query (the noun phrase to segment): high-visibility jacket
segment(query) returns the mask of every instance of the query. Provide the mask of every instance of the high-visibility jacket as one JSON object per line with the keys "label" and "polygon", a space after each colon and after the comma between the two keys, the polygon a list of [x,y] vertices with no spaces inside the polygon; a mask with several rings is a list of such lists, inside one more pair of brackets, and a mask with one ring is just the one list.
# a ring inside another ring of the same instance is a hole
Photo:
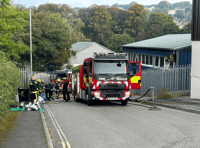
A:
{"label": "high-visibility jacket", "polygon": [[33,80],[31,80],[29,84],[30,86],[31,93],[37,93],[38,89],[37,85],[37,81]]}

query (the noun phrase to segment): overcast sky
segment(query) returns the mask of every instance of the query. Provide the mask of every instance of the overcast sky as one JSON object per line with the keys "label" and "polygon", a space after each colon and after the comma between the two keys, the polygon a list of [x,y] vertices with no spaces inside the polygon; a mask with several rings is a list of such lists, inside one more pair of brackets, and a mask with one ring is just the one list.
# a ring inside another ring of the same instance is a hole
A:
{"label": "overcast sky", "polygon": [[[72,8],[77,7],[88,7],[92,5],[93,4],[101,5],[105,4],[112,5],[116,3],[121,4],[130,4],[128,3],[135,1],[133,0],[108,0],[110,1],[106,0],[15,0],[16,2],[14,3],[19,3],[25,5],[28,7],[32,5],[39,6],[41,4],[49,3],[60,4],[66,4],[72,7]],[[145,5],[157,4],[162,0],[135,0],[137,3]],[[181,2],[185,0],[167,0],[171,3]],[[191,4],[192,2],[192,0],[186,0],[189,1]]]}

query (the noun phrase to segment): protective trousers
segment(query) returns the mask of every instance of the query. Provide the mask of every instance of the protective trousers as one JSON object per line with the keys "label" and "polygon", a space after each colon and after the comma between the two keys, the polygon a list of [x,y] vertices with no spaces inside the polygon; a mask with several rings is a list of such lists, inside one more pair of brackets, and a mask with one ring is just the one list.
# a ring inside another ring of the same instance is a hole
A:
{"label": "protective trousers", "polygon": [[48,90],[44,93],[46,93],[47,100],[49,100],[50,101],[52,93],[52,92]]}
{"label": "protective trousers", "polygon": [[[38,94],[37,93],[39,92],[35,91],[33,92],[31,92],[31,100],[32,104],[33,102],[37,102],[38,98]],[[36,101],[34,101],[34,100],[35,100]]]}
{"label": "protective trousers", "polygon": [[68,90],[64,90],[63,93],[63,99],[66,100],[66,93],[67,95],[68,100],[70,100],[70,98]]}

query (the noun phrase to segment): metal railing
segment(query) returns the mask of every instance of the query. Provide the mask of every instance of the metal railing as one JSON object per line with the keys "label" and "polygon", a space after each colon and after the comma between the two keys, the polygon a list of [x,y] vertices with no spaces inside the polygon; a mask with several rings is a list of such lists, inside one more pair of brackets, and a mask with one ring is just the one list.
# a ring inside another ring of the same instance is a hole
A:
{"label": "metal railing", "polygon": [[[191,81],[190,77],[191,69],[191,65],[190,64],[186,65],[185,65],[171,69],[163,70],[165,69],[151,70],[152,69],[144,70],[142,72],[142,83],[141,90],[138,90],[132,91],[140,95],[144,94],[150,87],[155,87],[155,95],[157,95],[157,93],[158,89],[162,88],[166,88],[169,94],[170,93],[178,93],[176,94],[190,93]],[[152,95],[151,92],[149,92],[149,95]]]}

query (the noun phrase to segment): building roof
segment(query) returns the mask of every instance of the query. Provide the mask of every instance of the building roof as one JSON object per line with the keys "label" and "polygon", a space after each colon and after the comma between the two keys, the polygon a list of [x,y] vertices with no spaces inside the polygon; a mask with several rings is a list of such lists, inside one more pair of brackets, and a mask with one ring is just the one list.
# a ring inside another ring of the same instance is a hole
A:
{"label": "building roof", "polygon": [[154,38],[141,41],[124,45],[122,46],[124,47],[141,48],[159,49],[172,50],[178,50],[182,48],[189,47],[192,45],[191,36],[191,34],[170,34],[166,35]]}
{"label": "building roof", "polygon": [[77,42],[73,44],[72,47],[74,51],[79,51],[84,49],[90,46],[96,42]]}

